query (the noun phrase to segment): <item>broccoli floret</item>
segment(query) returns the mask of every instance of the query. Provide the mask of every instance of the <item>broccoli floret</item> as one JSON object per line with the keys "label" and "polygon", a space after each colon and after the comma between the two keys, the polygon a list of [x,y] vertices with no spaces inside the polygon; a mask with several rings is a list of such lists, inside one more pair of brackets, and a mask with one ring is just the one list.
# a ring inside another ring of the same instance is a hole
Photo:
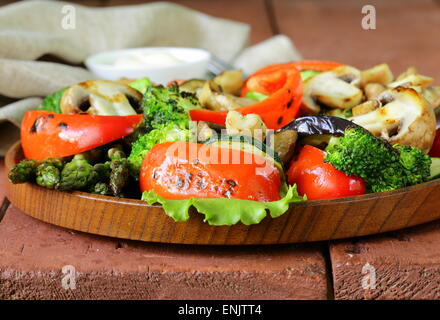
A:
{"label": "broccoli floret", "polygon": [[420,150],[416,148],[410,146],[394,145],[393,147],[400,151],[400,155],[399,162],[403,167],[406,173],[408,185],[412,185],[424,182],[428,180],[430,176],[430,168],[432,161],[430,157],[426,155]]}
{"label": "broccoli floret", "polygon": [[167,142],[184,141],[188,141],[191,136],[191,131],[189,127],[190,119],[189,110],[201,107],[195,95],[184,92],[180,92],[177,85],[172,85],[167,87],[161,86],[150,86],[146,88],[143,101],[144,118],[143,123],[138,130],[135,136],[136,141],[132,145],[132,150],[128,160],[131,173],[137,179],[144,158],[147,152],[156,144]]}
{"label": "broccoli floret", "polygon": [[187,92],[180,92],[177,85],[172,85],[168,87],[158,86],[152,86],[146,89],[143,101],[144,117],[144,121],[147,131],[154,129],[159,128],[165,124],[172,123],[188,128],[188,125],[190,118],[188,111],[192,109],[202,108],[201,107],[195,95]]}
{"label": "broccoli floret", "polygon": [[367,188],[369,192],[379,192],[392,190],[423,182],[428,180],[430,173],[430,169],[431,159],[420,150],[416,148],[408,146],[397,146],[393,147],[386,142],[375,137],[363,128],[346,128],[344,136],[332,138],[327,146],[325,160],[347,174],[361,177],[365,180]]}
{"label": "broccoli floret", "polygon": [[129,167],[131,172],[133,176],[137,178],[143,162],[144,158],[147,153],[153,146],[157,144],[166,142],[185,141],[189,141],[191,134],[191,130],[186,128],[185,126],[180,126],[174,123],[169,123],[158,128],[154,129],[148,133],[140,136],[138,140],[133,143],[131,152],[128,158]]}

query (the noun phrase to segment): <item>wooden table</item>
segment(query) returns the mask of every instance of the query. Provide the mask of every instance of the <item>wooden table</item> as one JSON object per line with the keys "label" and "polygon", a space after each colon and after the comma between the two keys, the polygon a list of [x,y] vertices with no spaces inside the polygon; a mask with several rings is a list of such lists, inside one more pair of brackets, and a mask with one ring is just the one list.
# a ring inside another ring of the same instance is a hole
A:
{"label": "wooden table", "polygon": [[[440,221],[402,231],[350,240],[320,243],[258,247],[208,247],[150,244],[99,237],[66,230],[41,222],[29,217],[4,201],[0,214],[0,298],[54,298],[221,299],[440,299]],[[397,74],[409,66],[416,65],[421,72],[440,79],[440,67],[438,57],[440,45],[436,31],[440,29],[440,2],[428,0],[355,1],[277,0],[206,1],[200,0],[180,0],[176,2],[212,15],[249,23],[252,27],[251,41],[255,43],[278,33],[289,35],[305,58],[341,61],[362,68],[387,61]],[[361,29],[362,7],[365,3],[376,7],[377,30],[365,30]],[[67,290],[62,287],[63,267],[71,265],[77,270],[76,289]],[[140,1],[105,0],[75,1],[85,5],[104,6],[136,3]],[[4,197],[5,178],[0,160],[0,202]]]}

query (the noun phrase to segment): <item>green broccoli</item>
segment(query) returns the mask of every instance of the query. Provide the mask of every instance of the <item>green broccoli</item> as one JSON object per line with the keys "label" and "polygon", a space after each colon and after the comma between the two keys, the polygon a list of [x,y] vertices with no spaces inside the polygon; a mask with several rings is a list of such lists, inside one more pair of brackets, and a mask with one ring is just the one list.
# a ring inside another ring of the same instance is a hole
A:
{"label": "green broccoli", "polygon": [[191,130],[187,129],[185,125],[178,125],[174,123],[170,123],[158,128],[154,129],[148,133],[139,137],[139,139],[133,143],[131,153],[128,158],[128,162],[130,170],[133,176],[137,177],[141,168],[143,160],[148,151],[155,145],[161,143],[167,142],[184,141],[189,141],[191,136]]}
{"label": "green broccoli", "polygon": [[162,127],[162,126],[170,123],[174,123],[182,127],[188,128],[190,117],[188,111],[192,109],[197,109],[201,107],[195,95],[187,92],[180,92],[177,85],[172,85],[168,87],[160,86],[152,86],[146,89],[143,101],[144,117],[144,125],[148,131]]}
{"label": "green broccoli", "polygon": [[46,96],[39,108],[41,110],[49,111],[57,113],[62,113],[61,111],[60,104],[62,97],[67,88],[62,89],[47,96]]}
{"label": "green broccoli", "polygon": [[427,181],[430,175],[431,158],[415,147],[397,145],[393,147],[386,142],[375,137],[363,128],[346,128],[344,136],[331,138],[326,150],[325,160],[347,174],[361,177],[366,181],[367,191],[372,192],[379,192],[397,189]]}
{"label": "green broccoli", "polygon": [[190,140],[191,135],[189,110],[201,107],[196,97],[192,94],[185,92],[180,92],[177,85],[172,85],[167,87],[161,86],[152,86],[148,87],[145,93],[143,102],[144,114],[144,120],[138,133],[137,140],[133,142],[130,156],[128,158],[128,162],[131,174],[137,178],[144,158],[147,152],[156,144],[167,142],[184,141]]}

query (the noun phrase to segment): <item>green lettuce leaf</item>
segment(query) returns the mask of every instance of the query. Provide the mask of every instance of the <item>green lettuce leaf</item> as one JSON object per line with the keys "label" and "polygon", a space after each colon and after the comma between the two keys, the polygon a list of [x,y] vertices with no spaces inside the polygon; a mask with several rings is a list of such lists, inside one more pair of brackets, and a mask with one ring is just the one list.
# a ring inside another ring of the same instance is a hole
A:
{"label": "green lettuce leaf", "polygon": [[279,217],[287,211],[290,203],[306,201],[306,196],[302,197],[297,194],[296,185],[287,187],[287,184],[283,188],[285,191],[283,198],[277,201],[267,202],[262,202],[249,200],[220,198],[193,198],[182,200],[172,200],[163,198],[155,193],[153,190],[145,191],[142,196],[142,199],[151,205],[158,203],[162,205],[166,214],[178,222],[187,221],[189,218],[189,210],[192,205],[197,211],[205,216],[204,221],[214,226],[233,225],[241,222],[246,225],[257,224],[267,216],[267,210],[272,218]]}
{"label": "green lettuce leaf", "polygon": [[67,88],[62,89],[47,96],[46,96],[39,108],[41,110],[49,111],[57,113],[61,113],[60,103],[63,95]]}

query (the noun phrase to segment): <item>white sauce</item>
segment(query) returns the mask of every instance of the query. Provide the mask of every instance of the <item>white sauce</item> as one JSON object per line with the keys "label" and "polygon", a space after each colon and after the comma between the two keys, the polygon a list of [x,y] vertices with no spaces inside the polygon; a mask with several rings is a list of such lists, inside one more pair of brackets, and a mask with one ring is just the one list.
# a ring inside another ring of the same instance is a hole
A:
{"label": "white sauce", "polygon": [[151,66],[155,66],[162,67],[178,65],[183,63],[183,61],[178,59],[167,51],[161,50],[163,51],[145,52],[141,52],[118,58],[114,61],[113,65],[117,67],[130,67]]}

